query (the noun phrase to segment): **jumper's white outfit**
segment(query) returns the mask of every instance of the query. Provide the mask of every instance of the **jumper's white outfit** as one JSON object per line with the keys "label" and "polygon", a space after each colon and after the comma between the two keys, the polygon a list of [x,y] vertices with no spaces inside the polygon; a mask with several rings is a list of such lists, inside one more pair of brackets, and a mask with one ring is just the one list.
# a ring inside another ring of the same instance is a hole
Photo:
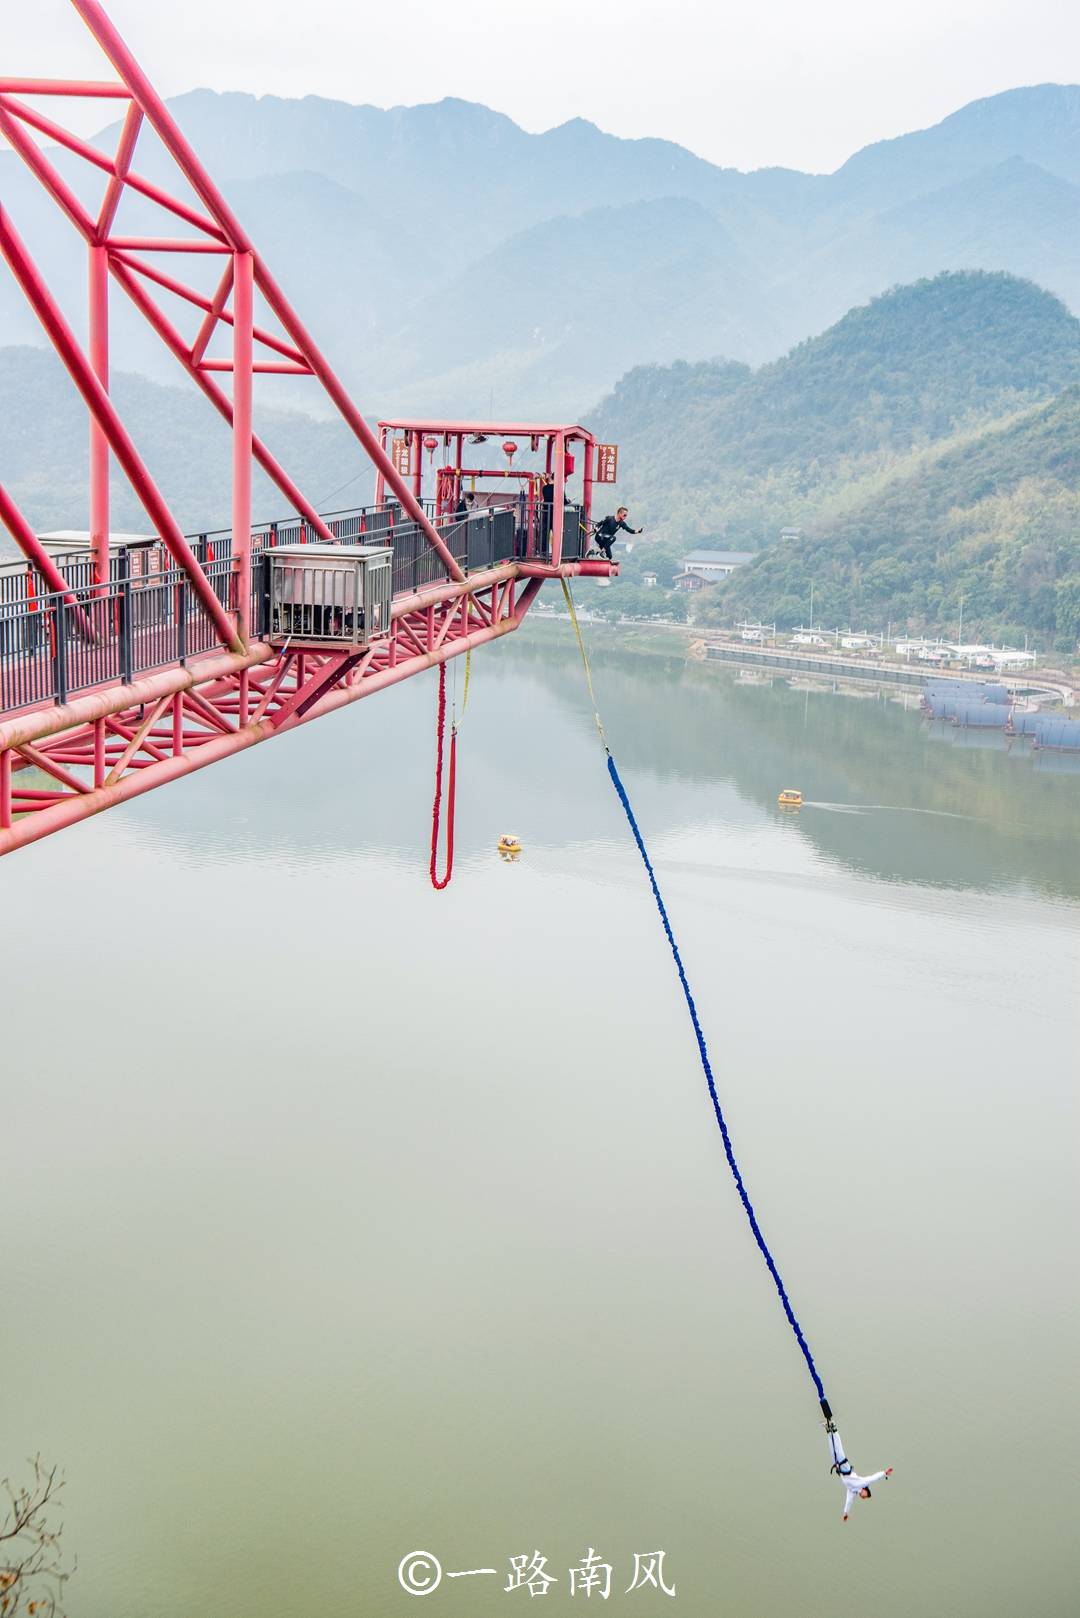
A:
{"label": "jumper's white outfit", "polygon": [[839,1434],[833,1429],[827,1429],[832,1463],[831,1470],[834,1470],[845,1488],[843,1520],[847,1521],[852,1504],[859,1498],[860,1490],[878,1482],[887,1481],[891,1469],[864,1476],[855,1472],[846,1456]]}

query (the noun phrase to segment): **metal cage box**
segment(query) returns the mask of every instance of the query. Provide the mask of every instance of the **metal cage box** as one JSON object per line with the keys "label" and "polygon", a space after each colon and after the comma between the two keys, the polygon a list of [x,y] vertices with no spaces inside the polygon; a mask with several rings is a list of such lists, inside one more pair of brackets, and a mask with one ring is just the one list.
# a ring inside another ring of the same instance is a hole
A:
{"label": "metal cage box", "polygon": [[393,551],[389,547],[311,543],[275,547],[266,553],[269,567],[269,640],[274,641],[292,640],[323,645],[364,645],[388,632],[391,620],[392,566]]}

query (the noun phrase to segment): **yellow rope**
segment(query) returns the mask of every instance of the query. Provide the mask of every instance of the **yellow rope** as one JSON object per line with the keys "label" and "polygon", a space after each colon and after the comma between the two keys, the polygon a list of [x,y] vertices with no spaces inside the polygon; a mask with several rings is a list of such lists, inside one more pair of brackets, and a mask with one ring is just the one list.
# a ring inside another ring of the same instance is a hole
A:
{"label": "yellow rope", "polygon": [[587,685],[594,711],[594,718],[600,740],[606,754],[611,755],[600,716],[588,658],[576,612],[575,606],[567,578],[563,576],[561,580],[564,595],[576,637],[584,668]]}
{"label": "yellow rope", "polygon": [[472,647],[468,647],[466,653],[462,700],[460,712],[458,712],[456,688],[457,682],[457,672],[456,659],[454,664],[453,693],[451,707],[451,732],[456,736],[463,720],[468,700],[471,671],[471,657]]}

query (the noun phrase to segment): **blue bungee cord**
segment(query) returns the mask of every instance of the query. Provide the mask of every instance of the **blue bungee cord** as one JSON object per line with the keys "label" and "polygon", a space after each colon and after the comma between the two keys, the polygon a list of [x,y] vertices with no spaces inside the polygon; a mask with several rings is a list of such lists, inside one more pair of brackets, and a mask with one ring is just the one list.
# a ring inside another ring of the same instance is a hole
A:
{"label": "blue bungee cord", "polygon": [[654,899],[675,964],[697,1043],[701,1063],[728,1164],[754,1238],[774,1283],[786,1317],[811,1376],[828,1430],[833,1431],[832,1412],[810,1348],[797,1318],[775,1261],[762,1232],[735,1156],[729,1131],[717,1090],[705,1038],[680,952],[647,848],[607,740],[599,713],[588,659],[568,582],[564,577],[562,582],[564,594],[580,650],[600,741],[605,752],[609,777],[621,803],[648,876]]}

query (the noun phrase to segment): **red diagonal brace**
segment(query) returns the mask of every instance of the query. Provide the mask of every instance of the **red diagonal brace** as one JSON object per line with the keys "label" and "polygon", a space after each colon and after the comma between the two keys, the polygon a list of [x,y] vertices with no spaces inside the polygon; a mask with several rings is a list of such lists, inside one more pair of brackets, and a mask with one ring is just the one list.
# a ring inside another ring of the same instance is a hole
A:
{"label": "red diagonal brace", "polygon": [[355,652],[333,657],[323,664],[309,680],[285,702],[270,718],[269,722],[276,730],[289,721],[303,716],[323,695],[340,682],[361,660],[363,653]]}
{"label": "red diagonal brace", "polygon": [[[172,324],[156,306],[121,257],[110,254],[110,269],[114,278],[144,315],[183,368],[196,382],[230,427],[233,421],[232,402],[220,387],[204,372],[192,363],[186,343]],[[252,455],[294,508],[327,543],[336,543],[334,536],[314,507],[280,465],[258,435],[252,434]]]}
{"label": "red diagonal brace", "polygon": [[417,523],[455,581],[463,580],[464,572],[428,519],[412,491],[400,477],[379,442],[257,253],[251,240],[181,132],[178,125],[97,0],[71,1],[184,175],[235,251],[253,253],[255,285],[314,373],[408,515]]}
{"label": "red diagonal brace", "polygon": [[0,483],[0,519],[27,559],[38,571],[52,592],[62,595],[66,605],[73,610],[73,617],[81,632],[87,639],[94,640],[95,636],[90,622],[68,584],[50,556],[41,544],[29,523],[4,486]]}
{"label": "red diagonal brace", "polygon": [[237,653],[243,650],[239,637],[133,443],[109,397],[48,290],[5,209],[0,204],[0,249],[92,414],[106,436],[112,450],[151,521],[176,562],[188,576],[197,597],[223,644]]}
{"label": "red diagonal brace", "polygon": [[130,166],[142,121],[142,111],[135,103],[131,103],[126,114],[114,162],[113,173],[106,190],[97,220],[97,237],[100,242],[104,242],[110,232],[129,172]]}

